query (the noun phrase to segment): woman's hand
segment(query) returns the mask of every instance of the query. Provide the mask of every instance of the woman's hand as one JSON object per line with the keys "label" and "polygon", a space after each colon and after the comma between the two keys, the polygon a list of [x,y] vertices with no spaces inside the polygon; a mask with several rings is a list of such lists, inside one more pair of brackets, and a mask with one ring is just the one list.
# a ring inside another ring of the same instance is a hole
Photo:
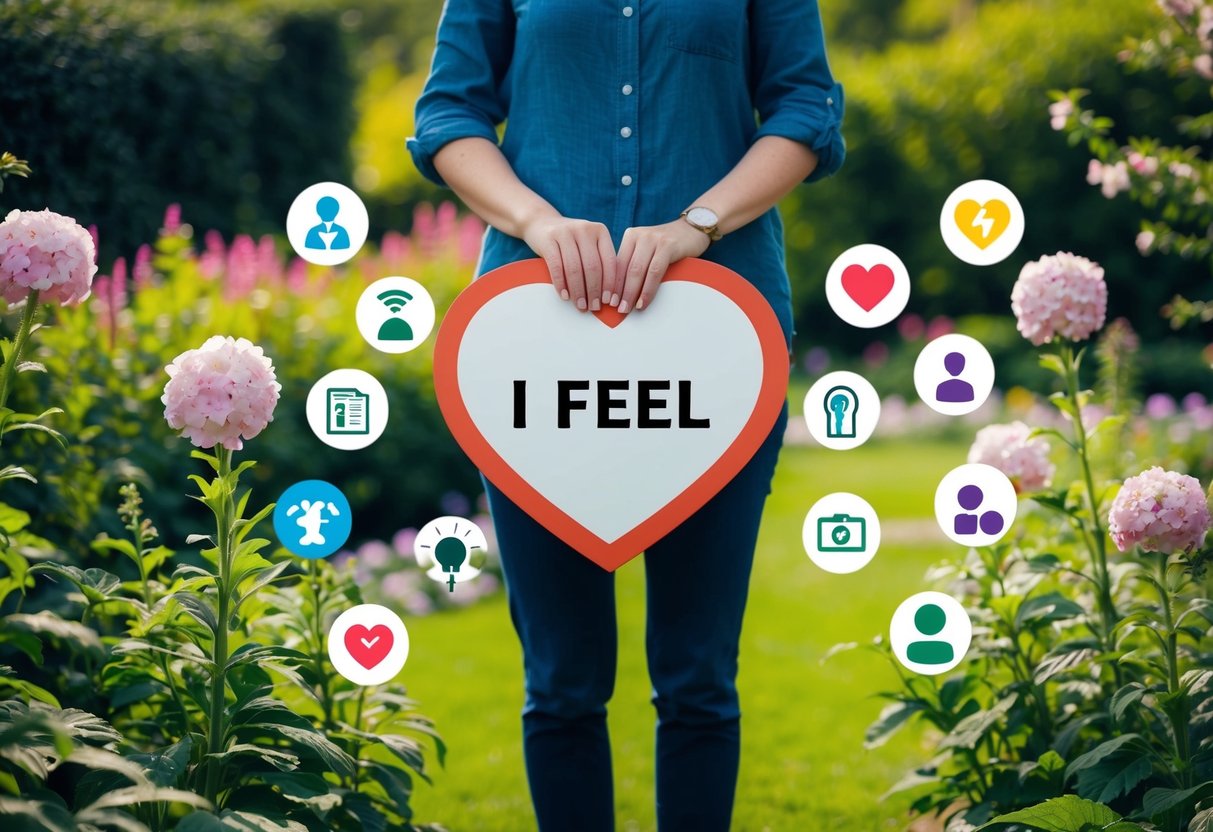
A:
{"label": "woman's hand", "polygon": [[616,260],[615,278],[612,282],[610,304],[625,314],[632,309],[640,310],[651,304],[669,265],[687,257],[697,257],[705,251],[711,242],[707,235],[681,218],[661,225],[629,228],[625,231]]}
{"label": "woman's hand", "polygon": [[522,237],[534,252],[546,261],[554,287],[564,300],[571,300],[580,311],[598,311],[607,297],[604,287],[615,278],[616,270],[616,256],[609,232],[604,224],[583,220],[566,218],[557,214],[540,216],[525,225]]}

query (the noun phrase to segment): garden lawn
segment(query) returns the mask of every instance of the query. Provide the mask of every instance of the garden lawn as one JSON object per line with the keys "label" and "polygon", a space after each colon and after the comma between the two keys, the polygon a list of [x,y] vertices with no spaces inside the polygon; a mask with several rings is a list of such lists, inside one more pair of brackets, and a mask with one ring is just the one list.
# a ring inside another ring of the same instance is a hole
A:
{"label": "garden lawn", "polygon": [[[742,763],[733,828],[739,832],[804,829],[870,831],[905,827],[905,800],[877,801],[910,765],[926,759],[912,731],[871,752],[863,749],[863,732],[882,707],[872,695],[890,684],[893,673],[884,658],[866,650],[848,652],[821,663],[832,644],[848,641],[866,643],[883,631],[898,602],[927,587],[922,578],[928,565],[961,552],[934,531],[932,494],[943,473],[964,461],[965,447],[954,444],[905,440],[873,443],[843,454],[818,448],[785,448],[761,531],[741,649],[740,685],[744,715]],[[450,748],[445,769],[433,767],[434,787],[417,784],[414,805],[417,821],[440,821],[453,832],[523,832],[534,829],[521,753],[519,713],[522,701],[522,658],[501,596],[469,608],[408,621],[412,650],[402,678],[423,713],[433,717]],[[620,635],[619,674],[610,710],[618,828],[630,832],[655,830],[653,783],[653,720],[643,648],[644,598],[643,566],[638,559],[619,569],[617,587]],[[800,538],[804,515],[816,499],[832,491],[853,491],[869,501],[882,519],[883,541],[875,560],[859,573],[839,576],[820,571],[806,558]]]}

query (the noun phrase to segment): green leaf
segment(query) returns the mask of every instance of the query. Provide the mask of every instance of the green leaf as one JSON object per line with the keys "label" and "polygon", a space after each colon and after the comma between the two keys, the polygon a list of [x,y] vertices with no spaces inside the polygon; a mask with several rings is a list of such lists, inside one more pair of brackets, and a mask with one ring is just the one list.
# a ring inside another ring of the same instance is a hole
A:
{"label": "green leaf", "polygon": [[1199,784],[1190,788],[1181,790],[1169,788],[1153,788],[1147,791],[1142,800],[1141,814],[1152,819],[1173,809],[1178,808],[1192,809],[1201,801],[1213,795],[1213,779]]}
{"label": "green leaf", "polygon": [[249,743],[236,743],[225,751],[208,754],[207,757],[223,762],[235,757],[244,756],[255,756],[270,765],[284,772],[292,771],[298,768],[300,761],[299,757],[281,749],[269,746],[260,746]]}
{"label": "green leaf", "polygon": [[10,535],[22,530],[29,524],[31,518],[27,512],[17,509],[4,503],[0,503],[0,530]]}
{"label": "green leaf", "polygon": [[1193,818],[1188,827],[1187,832],[1213,832],[1213,808],[1209,808],[1198,812]]}
{"label": "green leaf", "polygon": [[899,701],[888,705],[883,709],[875,722],[866,729],[864,739],[864,748],[871,749],[882,746],[901,727],[915,714],[922,711],[924,707],[921,702],[913,701],[909,702]]}
{"label": "green leaf", "polygon": [[1069,619],[1082,615],[1085,611],[1082,606],[1057,592],[1027,598],[1019,607],[1015,621],[1016,627],[1021,629],[1031,625],[1046,624]]}
{"label": "green leaf", "polygon": [[62,619],[47,610],[32,614],[18,613],[10,614],[6,620],[8,624],[39,635],[53,637],[70,649],[100,654],[103,650],[99,635],[95,630],[78,622]]}
{"label": "green leaf", "polygon": [[1138,754],[1130,755],[1119,754],[1092,768],[1079,772],[1076,784],[1076,790],[1080,796],[1094,799],[1101,803],[1109,803],[1130,792],[1138,785],[1152,774],[1152,766],[1148,757]]}
{"label": "green leaf", "polygon": [[1146,687],[1138,682],[1130,682],[1122,687],[1113,695],[1110,708],[1113,716],[1118,722],[1123,720],[1125,712],[1127,709],[1140,702],[1146,692]]}
{"label": "green leaf", "polygon": [[1106,741],[1076,758],[1069,764],[1066,770],[1066,777],[1067,781],[1078,773],[1095,766],[1119,751],[1124,747],[1138,740],[1140,735],[1133,733],[1128,733]]}
{"label": "green leaf", "polygon": [[91,568],[84,570],[72,565],[49,562],[44,562],[31,567],[29,571],[32,574],[46,574],[65,579],[76,585],[90,605],[101,603],[111,599],[122,582],[119,577],[99,568]]}
{"label": "green leaf", "polygon": [[1082,642],[1073,642],[1062,646],[1059,650],[1046,654],[1038,664],[1033,675],[1033,681],[1039,685],[1060,674],[1076,669],[1098,655],[1098,650],[1090,647],[1076,646]]}
{"label": "green leaf", "polygon": [[1098,832],[1121,820],[1120,816],[1107,807],[1072,795],[1067,795],[1051,799],[1039,805],[999,816],[979,828],[976,832],[1012,824],[1022,824],[1040,832]]}
{"label": "green leaf", "polygon": [[987,710],[975,712],[961,720],[950,733],[940,742],[940,748],[974,748],[984,737],[1006,714],[1018,699],[1018,693],[1011,693]]}
{"label": "green leaf", "polygon": [[11,479],[24,479],[32,483],[36,483],[37,479],[24,468],[16,465],[8,465],[0,470],[0,481]]}
{"label": "green leaf", "polygon": [[45,832],[77,832],[78,828],[70,812],[63,805],[23,798],[0,797],[0,816],[5,816],[4,825],[9,829]]}
{"label": "green leaf", "polygon": [[177,824],[176,832],[261,832],[308,832],[307,827],[295,821],[248,812],[225,810],[218,816],[210,812],[195,812],[188,815]]}
{"label": "green leaf", "polygon": [[260,779],[269,785],[276,787],[287,800],[307,806],[322,815],[339,806],[341,802],[340,795],[331,793],[329,782],[319,775],[305,772],[295,772],[268,773],[260,775]]}

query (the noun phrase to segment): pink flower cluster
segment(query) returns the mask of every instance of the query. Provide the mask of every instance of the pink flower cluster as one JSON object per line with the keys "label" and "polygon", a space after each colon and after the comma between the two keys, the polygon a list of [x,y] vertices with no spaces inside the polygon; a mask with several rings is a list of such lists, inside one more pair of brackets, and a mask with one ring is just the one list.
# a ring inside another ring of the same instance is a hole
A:
{"label": "pink flower cluster", "polygon": [[1071,99],[1068,98],[1050,103],[1048,110],[1050,115],[1050,125],[1053,130],[1060,131],[1064,129],[1074,112],[1074,104]]}
{"label": "pink flower cluster", "polygon": [[1101,327],[1105,321],[1107,304],[1107,288],[1102,267],[1090,260],[1067,252],[1061,252],[1025,264],[1012,290],[1012,309],[1017,318],[1017,328],[1021,334],[1038,347],[1059,335],[1073,341],[1084,340]]}
{"label": "pink flower cluster", "polygon": [[1196,478],[1155,466],[1125,481],[1112,504],[1109,516],[1109,530],[1116,546],[1122,552],[1139,545],[1144,551],[1167,553],[1190,551],[1203,545],[1212,522],[1205,494]]}
{"label": "pink flower cluster", "polygon": [[1123,160],[1110,164],[1104,164],[1093,158],[1089,163],[1087,177],[1088,183],[1092,185],[1100,185],[1103,196],[1109,199],[1114,198],[1120,192],[1129,190],[1130,186],[1129,169],[1127,163]]}
{"label": "pink flower cluster", "polygon": [[188,350],[175,358],[165,369],[170,377],[161,400],[165,405],[165,418],[169,425],[200,448],[211,448],[218,444],[233,451],[242,449],[244,439],[252,439],[262,431],[272,419],[281,386],[277,381],[272,363],[260,347],[243,338],[213,336],[197,349]]}
{"label": "pink flower cluster", "polygon": [[50,211],[23,211],[13,210],[0,225],[0,294],[9,304],[21,301],[33,291],[38,291],[40,301],[69,305],[77,303],[89,296],[93,277],[97,271],[95,246],[91,235],[73,219]]}
{"label": "pink flower cluster", "polygon": [[1049,458],[1050,447],[1046,440],[1039,436],[1031,437],[1031,429],[1020,420],[1008,424],[989,425],[978,431],[969,452],[967,462],[972,463],[983,463],[1001,470],[1012,482],[1019,493],[1039,490],[1050,485],[1055,468]]}

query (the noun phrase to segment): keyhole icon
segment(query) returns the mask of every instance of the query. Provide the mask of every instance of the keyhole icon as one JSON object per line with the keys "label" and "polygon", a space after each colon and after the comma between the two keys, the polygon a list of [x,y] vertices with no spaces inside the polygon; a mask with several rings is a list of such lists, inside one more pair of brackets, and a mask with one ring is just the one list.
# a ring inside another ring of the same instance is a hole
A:
{"label": "keyhole icon", "polygon": [[858,397],[853,389],[843,384],[830,389],[824,398],[824,406],[826,413],[826,435],[830,438],[854,438],[856,434],[856,418],[858,407]]}

